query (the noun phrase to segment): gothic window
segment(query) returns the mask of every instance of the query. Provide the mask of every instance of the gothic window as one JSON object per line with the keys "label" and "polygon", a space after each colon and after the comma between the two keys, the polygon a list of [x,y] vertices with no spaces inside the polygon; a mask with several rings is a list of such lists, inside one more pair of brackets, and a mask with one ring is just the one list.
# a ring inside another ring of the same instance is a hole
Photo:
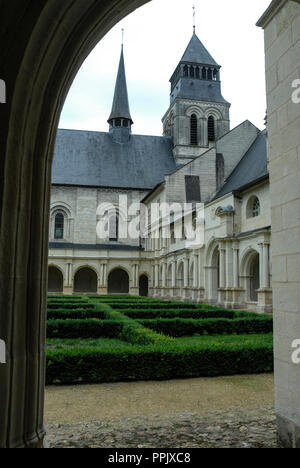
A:
{"label": "gothic window", "polygon": [[191,131],[191,140],[190,138],[191,145],[196,146],[198,145],[198,122],[197,117],[194,113],[191,117],[190,129]]}
{"label": "gothic window", "polygon": [[190,77],[194,78],[195,74],[195,71],[193,66],[191,66],[190,69]]}
{"label": "gothic window", "polygon": [[206,68],[203,68],[202,71],[202,79],[205,79],[206,81],[207,77],[207,72]]}
{"label": "gothic window", "polygon": [[208,80],[212,80],[213,76],[212,69],[209,69],[208,72]]}
{"label": "gothic window", "polygon": [[128,127],[128,121],[129,120],[125,119],[123,121],[123,127]]}
{"label": "gothic window", "polygon": [[218,72],[217,69],[214,69],[213,72],[213,80],[216,81],[217,81]]}
{"label": "gothic window", "polygon": [[61,213],[57,213],[55,217],[55,224],[54,237],[56,240],[60,240],[64,239],[64,220],[65,222],[64,215]]}
{"label": "gothic window", "polygon": [[115,122],[115,126],[117,127],[121,127],[121,119],[116,119]]}
{"label": "gothic window", "polygon": [[196,78],[199,79],[200,78],[200,74],[199,67],[196,67],[195,74]]}
{"label": "gothic window", "polygon": [[215,122],[214,117],[210,116],[208,119],[208,141],[210,142],[214,142],[215,140]]}
{"label": "gothic window", "polygon": [[188,71],[188,67],[186,64],[184,67],[184,77],[188,77],[189,73]]}

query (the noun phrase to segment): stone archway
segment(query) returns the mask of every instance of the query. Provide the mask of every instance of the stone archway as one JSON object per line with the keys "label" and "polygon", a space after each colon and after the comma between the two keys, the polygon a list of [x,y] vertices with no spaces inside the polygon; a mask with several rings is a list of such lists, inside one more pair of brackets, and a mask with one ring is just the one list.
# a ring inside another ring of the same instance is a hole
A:
{"label": "stone archway", "polygon": [[87,267],[83,267],[77,271],[74,277],[74,292],[77,293],[97,293],[98,291],[98,280],[97,275],[93,269]]}
{"label": "stone archway", "polygon": [[146,275],[142,275],[139,280],[139,295],[143,297],[148,297],[149,293],[149,280],[147,276]]}
{"label": "stone archway", "polygon": [[108,294],[128,294],[129,292],[129,276],[127,272],[125,270],[121,269],[115,269],[109,274],[108,281]]}
{"label": "stone archway", "polygon": [[0,320],[1,338],[6,341],[8,361],[6,366],[0,366],[1,397],[0,402],[0,448],[27,447],[42,447],[45,433],[43,421],[45,361],[45,338],[47,282],[51,169],[56,133],[63,104],[73,80],[84,60],[103,36],[119,21],[148,0],[63,0],[46,0],[42,2],[34,2],[34,8],[28,8],[28,2],[12,0],[2,5],[1,20],[5,26],[0,32],[0,41],[3,53],[0,58],[0,69],[7,86],[7,103],[1,108],[0,123],[0,282],[2,292],[0,298]]}
{"label": "stone archway", "polygon": [[51,293],[63,293],[63,291],[64,283],[63,285],[64,280],[62,272],[56,267],[52,266],[49,266],[48,273],[48,292]]}

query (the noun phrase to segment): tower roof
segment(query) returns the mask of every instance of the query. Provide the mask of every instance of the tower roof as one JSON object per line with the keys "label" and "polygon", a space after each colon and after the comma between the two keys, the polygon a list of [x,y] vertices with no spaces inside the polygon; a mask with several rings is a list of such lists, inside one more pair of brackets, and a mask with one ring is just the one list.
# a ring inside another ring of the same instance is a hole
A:
{"label": "tower roof", "polygon": [[132,125],[133,123],[130,112],[128,96],[126,77],[125,68],[124,58],[123,45],[122,46],[121,55],[116,83],[113,104],[111,113],[108,122],[109,122],[113,119],[121,118],[130,120]]}
{"label": "tower roof", "polygon": [[207,50],[198,37],[195,33],[194,33],[180,62],[184,62],[209,65],[219,66]]}

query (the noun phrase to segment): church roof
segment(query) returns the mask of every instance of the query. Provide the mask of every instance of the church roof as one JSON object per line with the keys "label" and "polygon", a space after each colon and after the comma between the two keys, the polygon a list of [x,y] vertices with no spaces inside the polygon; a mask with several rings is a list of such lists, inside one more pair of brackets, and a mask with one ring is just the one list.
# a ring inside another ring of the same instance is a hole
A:
{"label": "church roof", "polygon": [[267,135],[266,131],[262,131],[258,136],[250,148],[228,178],[221,190],[216,195],[215,199],[219,198],[229,193],[241,190],[247,186],[254,184],[268,176],[267,142]]}
{"label": "church roof", "polygon": [[151,189],[164,180],[164,175],[176,170],[176,163],[173,155],[171,138],[165,137],[132,135],[127,143],[121,144],[113,141],[109,133],[99,132],[68,130],[58,130],[52,173],[52,184],[120,188]]}
{"label": "church roof", "polygon": [[194,33],[180,62],[184,62],[209,65],[219,66],[207,50],[196,34]]}
{"label": "church roof", "polygon": [[121,55],[119,65],[118,73],[115,88],[114,98],[113,101],[112,110],[108,121],[118,118],[129,119],[133,123],[130,112],[128,95],[126,78],[123,47],[122,45]]}

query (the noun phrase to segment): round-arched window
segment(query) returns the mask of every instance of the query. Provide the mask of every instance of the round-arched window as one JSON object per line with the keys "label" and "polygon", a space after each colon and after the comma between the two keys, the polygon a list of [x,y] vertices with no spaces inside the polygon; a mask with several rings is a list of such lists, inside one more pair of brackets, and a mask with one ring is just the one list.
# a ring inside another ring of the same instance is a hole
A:
{"label": "round-arched window", "polygon": [[247,218],[254,218],[260,216],[261,212],[261,206],[259,198],[257,196],[253,196],[249,199],[247,207]]}
{"label": "round-arched window", "polygon": [[64,215],[61,213],[57,213],[55,217],[55,223],[54,234],[54,238],[58,240],[62,240],[64,237],[64,221],[65,223]]}

